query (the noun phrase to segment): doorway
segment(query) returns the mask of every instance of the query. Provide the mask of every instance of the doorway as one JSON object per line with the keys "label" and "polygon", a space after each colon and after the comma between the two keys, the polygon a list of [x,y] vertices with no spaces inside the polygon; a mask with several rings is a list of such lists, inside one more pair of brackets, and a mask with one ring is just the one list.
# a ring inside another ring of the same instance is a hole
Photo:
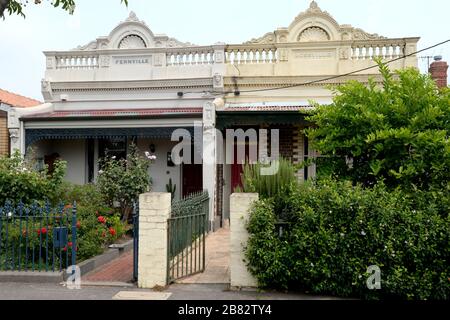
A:
{"label": "doorway", "polygon": [[182,184],[182,194],[183,198],[193,193],[203,191],[203,166],[196,164],[183,164],[182,169],[182,177],[183,175]]}

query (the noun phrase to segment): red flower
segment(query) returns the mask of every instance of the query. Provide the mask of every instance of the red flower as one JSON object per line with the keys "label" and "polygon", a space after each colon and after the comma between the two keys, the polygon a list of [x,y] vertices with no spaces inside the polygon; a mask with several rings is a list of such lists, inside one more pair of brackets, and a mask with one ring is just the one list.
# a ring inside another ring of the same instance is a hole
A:
{"label": "red flower", "polygon": [[81,228],[81,223],[78,221],[76,225],[77,230],[78,229]]}
{"label": "red flower", "polygon": [[101,217],[98,217],[98,222],[102,224],[106,224],[106,220],[103,216],[99,216]]}
{"label": "red flower", "polygon": [[38,236],[47,234],[48,232],[46,228],[44,228],[37,230],[37,232]]}
{"label": "red flower", "polygon": [[115,236],[116,234],[116,230],[114,228],[110,228],[109,231],[109,233],[112,235],[110,236]]}
{"label": "red flower", "polygon": [[67,246],[66,246],[62,249],[65,253],[67,250]]}
{"label": "red flower", "polygon": [[68,246],[71,247],[72,247],[73,243],[72,242],[68,242]]}

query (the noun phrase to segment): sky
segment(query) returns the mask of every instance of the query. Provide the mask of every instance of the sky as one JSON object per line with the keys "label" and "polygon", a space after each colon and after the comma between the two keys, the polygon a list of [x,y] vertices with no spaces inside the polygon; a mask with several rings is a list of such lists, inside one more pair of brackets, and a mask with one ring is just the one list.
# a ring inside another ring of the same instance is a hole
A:
{"label": "sky", "polygon": [[[113,28],[128,17],[130,11],[134,11],[140,20],[144,20],[155,34],[165,34],[184,42],[189,42],[201,45],[209,45],[221,42],[232,44],[241,43],[263,35],[280,27],[288,27],[297,15],[309,7],[310,0],[129,0],[129,7],[120,4],[120,0],[76,0],[77,7],[74,15],[70,15],[65,11],[51,7],[49,0],[45,0],[42,4],[36,6],[32,0],[25,9],[26,18],[15,16],[7,16],[5,20],[0,20],[0,88],[41,100],[40,83],[45,71],[45,57],[41,52],[55,50],[69,50],[88,43],[100,36],[107,36]],[[320,7],[328,12],[341,24],[350,24],[371,33],[377,33],[387,38],[420,36],[419,49],[424,48],[450,38],[450,0],[316,0]],[[430,56],[441,55],[450,63],[450,42],[445,45],[425,52],[421,56]],[[419,60],[422,71],[427,71],[427,60]]]}

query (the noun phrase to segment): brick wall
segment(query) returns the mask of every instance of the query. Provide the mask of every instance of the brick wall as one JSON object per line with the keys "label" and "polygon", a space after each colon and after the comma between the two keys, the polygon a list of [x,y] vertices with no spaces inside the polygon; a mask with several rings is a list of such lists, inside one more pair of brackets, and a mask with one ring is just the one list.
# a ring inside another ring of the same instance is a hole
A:
{"label": "brick wall", "polygon": [[[294,164],[298,164],[304,161],[304,134],[300,131],[303,131],[301,127],[296,126],[292,128],[293,144],[293,162]],[[304,170],[302,169],[297,172],[297,176],[300,181],[304,181]]]}
{"label": "brick wall", "polygon": [[218,164],[217,167],[217,171],[216,192],[216,216],[220,216],[223,220],[223,195],[224,181],[223,164]]}
{"label": "brick wall", "polygon": [[280,156],[284,158],[292,161],[293,159],[294,152],[293,151],[293,141],[294,143],[293,136],[293,127],[285,127],[287,128],[280,129]]}
{"label": "brick wall", "polygon": [[[280,156],[288,160],[293,161],[294,151],[294,137],[293,133],[294,131],[292,126],[286,126],[282,128],[279,126],[273,126],[265,129],[271,130],[275,129],[279,129],[279,146]],[[271,150],[271,140],[270,135],[265,135],[261,137],[267,141],[267,148],[266,152]]]}
{"label": "brick wall", "polygon": [[7,126],[7,113],[3,111],[0,111],[0,157],[9,154],[9,132]]}

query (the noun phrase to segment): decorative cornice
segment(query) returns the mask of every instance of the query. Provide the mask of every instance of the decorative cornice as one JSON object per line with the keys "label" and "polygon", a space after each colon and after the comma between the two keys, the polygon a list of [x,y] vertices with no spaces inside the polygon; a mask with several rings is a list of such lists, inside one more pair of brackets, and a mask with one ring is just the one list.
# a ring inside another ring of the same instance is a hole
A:
{"label": "decorative cornice", "polygon": [[131,91],[160,90],[178,88],[213,88],[213,78],[205,78],[203,79],[177,79],[159,80],[137,81],[126,81],[90,82],[55,82],[51,84],[53,92],[64,91]]}
{"label": "decorative cornice", "polygon": [[[381,83],[382,79],[380,75],[373,74],[375,75],[354,75],[342,77],[336,79],[323,81],[310,84],[305,84],[307,83],[320,80],[326,78],[326,76],[322,76],[288,77],[253,77],[237,78],[237,81],[239,88],[245,87],[260,88],[271,87],[269,88],[295,85],[299,85],[312,87],[316,86],[336,85],[343,84],[351,80],[355,80],[362,83],[368,83],[369,78],[373,78],[376,83]],[[224,77],[224,86],[235,89],[235,83],[232,79],[236,77]]]}

